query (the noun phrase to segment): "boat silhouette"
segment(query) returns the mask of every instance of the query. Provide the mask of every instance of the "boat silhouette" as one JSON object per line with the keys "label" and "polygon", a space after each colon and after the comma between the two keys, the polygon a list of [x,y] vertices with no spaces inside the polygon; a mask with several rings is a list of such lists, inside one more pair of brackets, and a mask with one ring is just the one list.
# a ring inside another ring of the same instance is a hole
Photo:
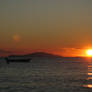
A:
{"label": "boat silhouette", "polygon": [[25,63],[30,62],[31,58],[26,58],[18,57],[14,58],[6,57],[5,59],[7,64],[9,64],[11,62],[24,62]]}

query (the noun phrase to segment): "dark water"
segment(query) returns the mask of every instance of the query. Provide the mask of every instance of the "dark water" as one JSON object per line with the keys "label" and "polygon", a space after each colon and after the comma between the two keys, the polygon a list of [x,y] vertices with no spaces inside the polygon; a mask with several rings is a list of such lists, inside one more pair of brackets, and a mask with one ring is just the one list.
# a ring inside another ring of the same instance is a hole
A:
{"label": "dark water", "polygon": [[29,63],[10,63],[8,66],[5,62],[5,60],[0,60],[0,92],[92,92],[92,63],[90,59],[90,61],[84,60],[75,60],[55,59],[36,58],[35,58]]}

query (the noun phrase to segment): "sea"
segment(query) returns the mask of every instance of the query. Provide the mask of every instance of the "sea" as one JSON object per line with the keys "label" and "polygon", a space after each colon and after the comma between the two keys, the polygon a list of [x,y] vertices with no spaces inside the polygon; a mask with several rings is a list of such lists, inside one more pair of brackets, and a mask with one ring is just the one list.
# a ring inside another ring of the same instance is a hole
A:
{"label": "sea", "polygon": [[7,64],[4,58],[0,59],[0,92],[92,92],[92,60],[89,58],[64,58],[66,57],[60,58],[48,58],[34,57],[29,63],[19,62],[12,62],[9,64]]}

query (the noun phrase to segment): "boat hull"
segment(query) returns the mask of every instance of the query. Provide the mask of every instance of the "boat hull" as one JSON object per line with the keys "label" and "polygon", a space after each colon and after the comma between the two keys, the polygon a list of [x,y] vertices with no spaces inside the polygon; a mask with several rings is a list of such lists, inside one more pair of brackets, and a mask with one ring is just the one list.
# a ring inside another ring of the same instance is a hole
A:
{"label": "boat hull", "polygon": [[25,63],[30,62],[31,59],[13,59],[5,58],[8,65],[10,62],[24,62]]}

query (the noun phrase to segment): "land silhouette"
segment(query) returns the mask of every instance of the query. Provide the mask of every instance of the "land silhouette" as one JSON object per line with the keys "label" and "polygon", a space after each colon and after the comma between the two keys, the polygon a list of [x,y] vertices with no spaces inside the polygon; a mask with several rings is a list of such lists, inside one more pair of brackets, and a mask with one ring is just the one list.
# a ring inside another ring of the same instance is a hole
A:
{"label": "land silhouette", "polygon": [[85,60],[85,57],[65,57],[61,56],[48,53],[44,52],[36,52],[32,53],[23,55],[11,55],[7,57],[5,57],[5,59],[8,65],[10,62],[23,62],[28,63],[29,62],[34,58],[38,58],[42,59],[40,58],[49,59],[58,59],[59,60],[63,59],[67,61],[76,60],[77,61],[81,60],[80,61],[82,60],[82,62],[84,58]]}

